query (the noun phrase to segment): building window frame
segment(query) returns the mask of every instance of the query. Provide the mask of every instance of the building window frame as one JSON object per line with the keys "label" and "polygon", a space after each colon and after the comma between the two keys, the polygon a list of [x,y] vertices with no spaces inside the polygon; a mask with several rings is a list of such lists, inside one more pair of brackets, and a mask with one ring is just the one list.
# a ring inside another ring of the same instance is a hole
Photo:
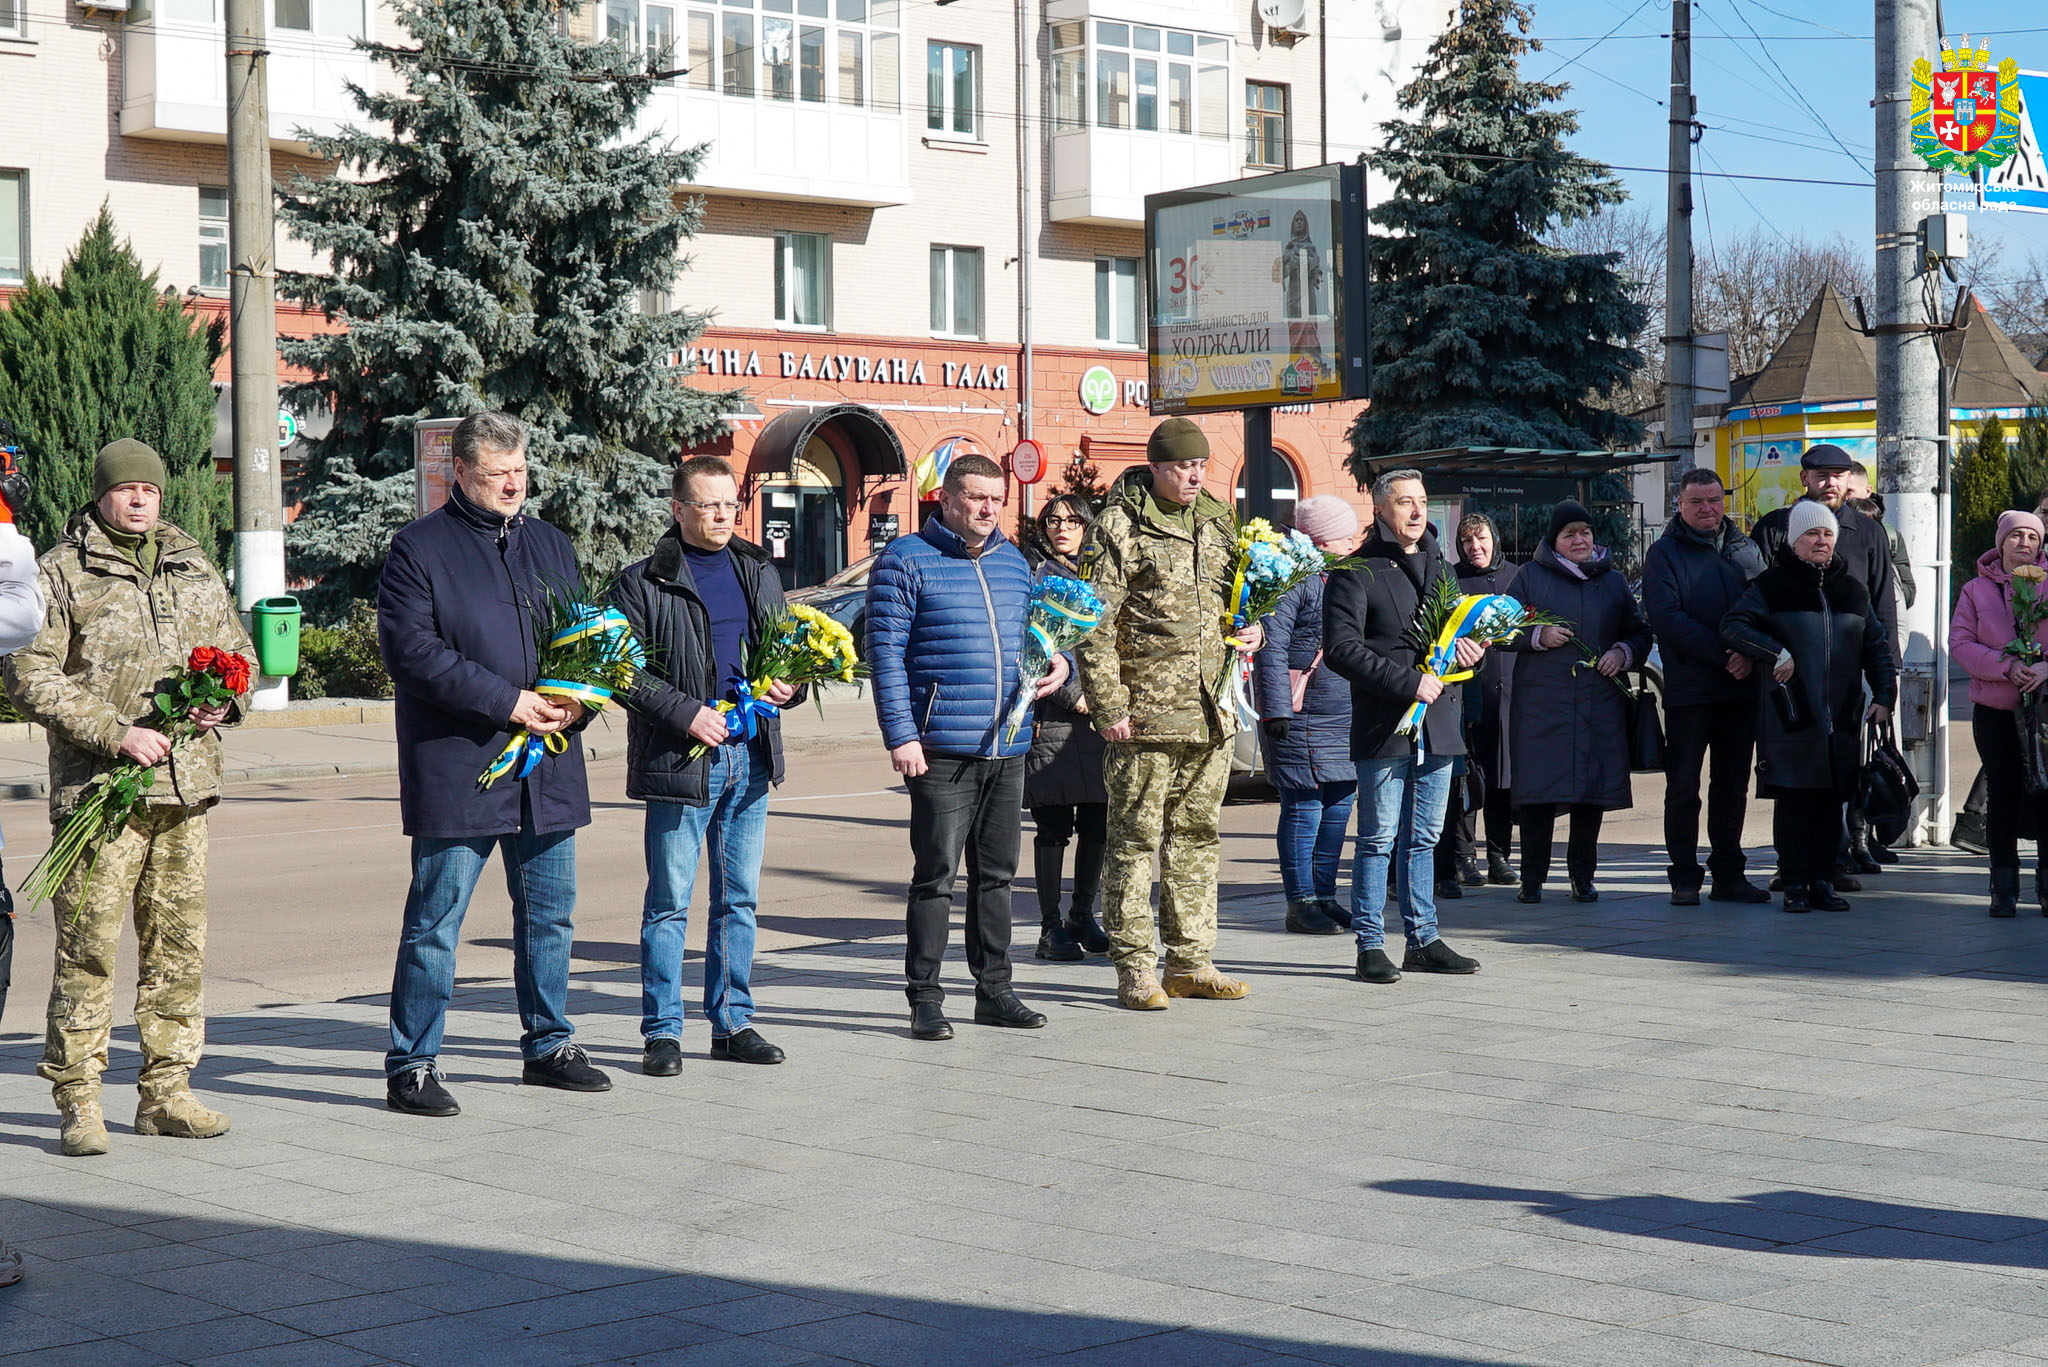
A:
{"label": "building window frame", "polygon": [[1143,343],[1143,278],[1138,257],[1097,256],[1094,262],[1095,273],[1096,339],[1102,345],[1135,348]]}
{"label": "building window frame", "polygon": [[229,290],[230,239],[228,191],[226,187],[201,185],[198,189],[197,235],[199,255],[198,289],[209,295],[225,295]]}
{"label": "building window frame", "polygon": [[1093,127],[1129,133],[1226,140],[1233,136],[1228,96],[1232,66],[1232,40],[1226,35],[1094,17],[1051,25],[1053,133],[1074,132]]}
{"label": "building window frame", "polygon": [[[771,100],[780,103],[864,107],[879,113],[899,113],[901,108],[902,0],[706,0],[607,0],[609,6],[640,7],[639,34],[650,34],[660,29],[673,34],[676,61],[654,66],[659,56],[649,44],[650,70],[684,69],[667,83],[726,98]],[[648,9],[664,11],[663,22],[649,24]]]}
{"label": "building window frame", "polygon": [[[774,315],[777,325],[788,330],[831,331],[833,306],[833,240],[830,234],[785,231],[774,233]],[[813,282],[813,288],[805,289],[805,278]]]}
{"label": "building window frame", "polygon": [[934,243],[930,250],[930,320],[932,336],[961,340],[984,340],[986,328],[985,291],[985,252],[983,248]]}
{"label": "building window frame", "polygon": [[27,39],[27,0],[0,0],[0,38],[11,39]]}
{"label": "building window frame", "polygon": [[926,137],[976,142],[984,141],[983,101],[984,95],[982,47],[941,38],[927,41],[926,88]]}
{"label": "building window frame", "polygon": [[1245,83],[1244,115],[1245,119],[1245,147],[1244,164],[1247,168],[1265,170],[1285,170],[1291,167],[1291,90],[1287,84],[1249,79]]}
{"label": "building window frame", "polygon": [[12,260],[0,255],[0,284],[23,284],[29,272],[30,252],[30,174],[28,170],[17,168],[0,168],[0,191],[11,191],[12,205],[7,203],[7,194],[0,192],[0,213],[11,211],[14,242]]}

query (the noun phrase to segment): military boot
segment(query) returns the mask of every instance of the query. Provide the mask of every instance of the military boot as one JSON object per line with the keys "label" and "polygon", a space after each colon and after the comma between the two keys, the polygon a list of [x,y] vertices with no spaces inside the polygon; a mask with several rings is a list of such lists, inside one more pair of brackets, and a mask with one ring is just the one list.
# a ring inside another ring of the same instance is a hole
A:
{"label": "military boot", "polygon": [[1196,998],[1215,1000],[1236,1000],[1248,995],[1248,985],[1225,975],[1210,963],[1196,968],[1170,970],[1164,981],[1165,993],[1171,997]]}
{"label": "military boot", "polygon": [[1118,1003],[1130,1010],[1145,1011],[1164,1010],[1168,1008],[1168,999],[1152,969],[1135,966],[1119,966],[1118,971]]}
{"label": "military boot", "polygon": [[156,1093],[145,1093],[138,1106],[134,1126],[138,1135],[182,1138],[211,1138],[227,1133],[231,1127],[228,1117],[205,1106],[185,1087],[181,1086],[174,1090]]}
{"label": "military boot", "polygon": [[109,1151],[109,1139],[101,1106],[99,1087],[95,1084],[73,1084],[59,1091],[56,1098],[59,1109],[61,1153],[70,1157],[101,1155]]}

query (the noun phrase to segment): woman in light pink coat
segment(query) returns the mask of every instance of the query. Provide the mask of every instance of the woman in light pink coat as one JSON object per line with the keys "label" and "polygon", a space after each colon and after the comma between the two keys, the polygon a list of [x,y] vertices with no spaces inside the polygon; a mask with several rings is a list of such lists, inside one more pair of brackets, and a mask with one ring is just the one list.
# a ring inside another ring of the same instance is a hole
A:
{"label": "woman in light pink coat", "polygon": [[[1972,731],[1988,788],[1987,829],[1990,861],[1991,917],[2013,917],[2017,911],[2019,876],[2018,840],[2023,831],[2038,841],[2048,840],[2048,795],[2026,791],[2019,714],[2022,695],[2036,695],[2048,679],[2048,662],[2027,663],[2004,650],[2018,635],[2013,604],[2016,570],[2025,578],[2045,567],[2043,519],[2032,513],[2011,510],[2000,517],[1994,547],[1979,558],[1976,577],[1965,586],[1954,613],[1950,635],[1951,654],[1970,676],[1969,695],[1973,704]],[[2037,901],[2048,916],[2048,852],[2037,867]],[[2036,627],[2034,642],[2048,649],[2048,622]],[[2035,580],[2034,592],[2048,602],[2048,584]]]}

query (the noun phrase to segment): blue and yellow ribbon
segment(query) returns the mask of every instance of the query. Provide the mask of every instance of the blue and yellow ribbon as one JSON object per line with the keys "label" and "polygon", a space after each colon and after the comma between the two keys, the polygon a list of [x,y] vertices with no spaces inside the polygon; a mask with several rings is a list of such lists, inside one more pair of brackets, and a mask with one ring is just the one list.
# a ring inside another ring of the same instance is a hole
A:
{"label": "blue and yellow ribbon", "polygon": [[[645,666],[645,651],[633,634],[629,620],[617,608],[578,605],[571,621],[548,637],[547,650],[559,649],[597,636],[606,639],[608,672],[615,671],[617,688],[628,687],[634,671]],[[523,727],[514,731],[505,745],[477,779],[479,789],[487,789],[504,777],[526,778],[548,754],[566,753],[571,739],[561,731],[538,737]],[[532,687],[535,693],[551,699],[575,702],[594,712],[604,709],[614,698],[616,689],[599,683],[543,678]]]}
{"label": "blue and yellow ribbon", "polygon": [[478,788],[487,789],[498,780],[509,775],[521,779],[529,775],[547,753],[564,753],[568,747],[568,736],[560,731],[541,737],[534,736],[526,728],[519,728],[478,779]]}
{"label": "blue and yellow ribbon", "polygon": [[[1489,611],[1504,605],[1506,610],[1518,610],[1519,605],[1502,595],[1468,595],[1462,597],[1440,630],[1430,650],[1418,667],[1448,684],[1462,682],[1473,677],[1469,670],[1455,672],[1455,643],[1469,634]],[[1418,698],[1409,708],[1397,729],[1397,734],[1414,734],[1420,726],[1428,705]]]}
{"label": "blue and yellow ribbon", "polygon": [[780,716],[780,707],[765,700],[764,696],[772,681],[766,679],[753,681],[737,675],[727,681],[735,689],[736,701],[721,701],[718,705],[720,711],[728,715],[729,729],[726,745],[750,743],[758,733],[762,722]]}

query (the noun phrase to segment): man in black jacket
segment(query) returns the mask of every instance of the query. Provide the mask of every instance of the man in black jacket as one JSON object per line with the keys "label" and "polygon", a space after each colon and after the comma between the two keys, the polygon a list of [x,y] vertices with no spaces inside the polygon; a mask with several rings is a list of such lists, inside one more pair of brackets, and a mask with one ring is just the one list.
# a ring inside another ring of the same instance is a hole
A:
{"label": "man in black jacket", "polygon": [[[1417,611],[1436,583],[1453,573],[1427,528],[1427,496],[1420,472],[1403,468],[1382,474],[1374,484],[1375,527],[1358,553],[1364,567],[1330,574],[1325,593],[1324,662],[1352,684],[1351,752],[1358,773],[1358,837],[1352,889],[1352,925],[1357,943],[1356,978],[1373,984],[1396,983],[1404,970],[1467,974],[1478,971],[1478,961],[1456,953],[1438,937],[1433,881],[1434,850],[1443,828],[1453,761],[1465,753],[1459,691],[1416,666],[1423,657]],[[1384,951],[1384,917],[1390,862],[1395,869],[1407,950],[1398,969]],[[1418,735],[1397,731],[1412,704],[1428,704]],[[1483,661],[1483,651],[1468,641],[1458,642],[1458,663],[1468,670]]]}
{"label": "man in black jacket", "polygon": [[[1661,649],[1667,734],[1664,824],[1672,905],[1697,906],[1706,873],[1713,875],[1712,900],[1753,903],[1769,902],[1771,894],[1746,880],[1742,838],[1757,720],[1757,693],[1751,660],[1721,642],[1720,621],[1765,565],[1759,549],[1725,516],[1725,490],[1713,469],[1688,470],[1680,481],[1677,515],[1646,555],[1642,585],[1644,612]],[[1701,770],[1711,753],[1707,825],[1711,852],[1705,871],[1698,860]]]}
{"label": "man in black jacket", "polygon": [[[652,555],[623,571],[612,595],[648,654],[626,699],[629,711],[627,795],[646,802],[644,850],[648,878],[641,934],[643,1073],[666,1078],[681,1072],[682,972],[688,912],[700,859],[708,845],[714,862],[706,943],[703,1008],[711,1028],[711,1056],[755,1064],[779,1064],[786,1055],[750,1025],[754,1007],[750,984],[769,788],[784,777],[779,718],[743,697],[747,660],[767,624],[785,609],[779,575],[764,551],[734,534],[741,505],[733,469],[717,456],[684,460],[672,480],[673,525],[658,541]],[[796,690],[778,679],[766,688],[765,702],[777,708],[795,698]]]}

